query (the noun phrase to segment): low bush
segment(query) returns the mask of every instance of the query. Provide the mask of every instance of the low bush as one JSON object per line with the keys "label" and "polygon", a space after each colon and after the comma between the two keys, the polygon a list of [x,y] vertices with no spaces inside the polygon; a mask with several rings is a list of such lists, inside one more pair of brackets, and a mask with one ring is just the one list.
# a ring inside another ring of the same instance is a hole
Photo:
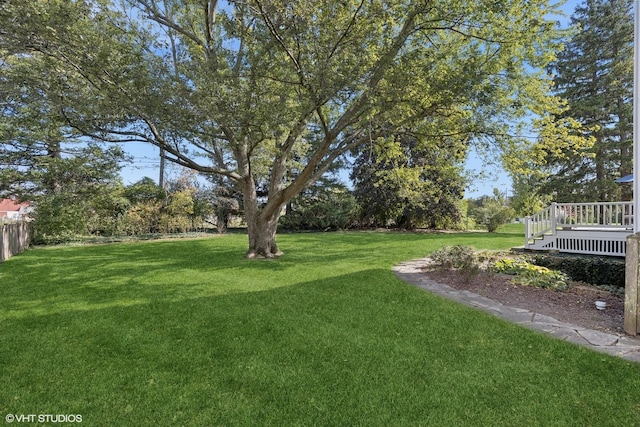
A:
{"label": "low bush", "polygon": [[476,210],[475,215],[475,219],[477,223],[483,226],[491,233],[496,232],[499,227],[511,221],[515,217],[515,213],[513,209],[496,200],[487,200],[484,205]]}
{"label": "low bush", "polygon": [[527,259],[521,258],[504,258],[495,262],[493,266],[493,270],[498,273],[513,275],[520,273],[526,270],[528,265],[530,265]]}
{"label": "low bush", "polygon": [[552,270],[546,267],[535,265],[522,258],[510,259],[512,258],[505,258],[494,263],[494,271],[498,273],[510,274],[515,276],[512,282],[526,286],[533,286],[541,288],[560,290],[567,290],[569,277],[564,273],[560,271]]}
{"label": "low bush", "polygon": [[456,245],[454,246],[446,246],[432,253],[431,258],[437,266],[448,269],[468,269],[478,264],[475,250],[471,246]]}
{"label": "low bush", "polygon": [[470,246],[458,245],[453,246],[446,246],[432,253],[431,258],[438,267],[449,269],[458,269],[465,278],[470,279],[478,274],[483,268],[483,267],[492,256],[489,252],[479,252]]}
{"label": "low bush", "polygon": [[456,245],[458,246],[446,246],[432,253],[431,258],[436,266],[448,269],[457,269],[464,275],[470,278],[476,275],[483,269],[491,272],[508,274],[514,276],[512,282],[516,284],[556,290],[566,290],[568,286],[569,276],[564,272],[533,264],[530,258],[524,256],[516,258],[505,257],[503,253],[476,252],[471,246]]}
{"label": "low bush", "polygon": [[584,282],[599,286],[605,285],[620,288],[624,288],[625,284],[625,260],[609,257],[587,256],[536,255],[532,261],[534,264],[552,269],[561,271],[569,276],[572,280]]}

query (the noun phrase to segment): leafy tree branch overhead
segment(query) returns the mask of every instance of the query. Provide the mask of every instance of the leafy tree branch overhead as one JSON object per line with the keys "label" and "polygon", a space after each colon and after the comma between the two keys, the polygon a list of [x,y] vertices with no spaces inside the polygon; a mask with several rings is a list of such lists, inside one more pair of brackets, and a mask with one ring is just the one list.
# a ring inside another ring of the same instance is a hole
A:
{"label": "leafy tree branch overhead", "polygon": [[503,160],[514,181],[514,198],[520,215],[530,215],[549,201],[570,202],[614,201],[632,200],[632,186],[619,185],[615,180],[632,172],[633,132],[633,56],[634,23],[633,2],[622,0],[591,0],[577,4],[569,23],[575,30],[556,59],[549,64],[548,68],[554,79],[554,92],[565,100],[568,108],[541,120],[537,138],[532,144],[515,148]]}
{"label": "leafy tree branch overhead", "polygon": [[[547,0],[519,1],[334,1],[211,1],[137,0],[33,1],[11,0],[0,5],[0,49],[5,60],[36,64],[33,81],[56,81],[46,88],[67,125],[76,132],[106,141],[144,141],[162,148],[171,161],[201,172],[221,175],[236,182],[242,191],[249,238],[248,256],[271,257],[280,254],[275,238],[279,216],[287,202],[322,175],[336,160],[362,143],[389,134],[389,128],[422,131],[421,141],[433,141],[439,133],[464,135],[468,144],[485,137],[500,145],[510,139],[510,127],[532,112],[542,114],[559,110],[559,102],[548,94],[548,82],[542,70],[559,48],[560,33],[548,19],[554,8]],[[432,128],[427,123],[447,123],[445,128]],[[266,200],[258,198],[259,190],[266,190]]]}

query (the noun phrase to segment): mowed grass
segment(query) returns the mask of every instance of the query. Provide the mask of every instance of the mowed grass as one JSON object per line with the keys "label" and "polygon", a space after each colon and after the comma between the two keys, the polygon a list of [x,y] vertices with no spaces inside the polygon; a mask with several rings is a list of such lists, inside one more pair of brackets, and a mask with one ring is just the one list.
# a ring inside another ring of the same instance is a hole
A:
{"label": "mowed grass", "polygon": [[401,261],[421,257],[445,245],[464,244],[487,249],[503,249],[522,244],[522,227],[511,227],[500,233],[428,234],[363,232],[280,235],[278,241],[285,254],[281,259],[267,261],[245,260],[246,236],[234,234],[203,239],[33,249],[0,264],[0,414],[81,414],[82,425],[95,426],[416,426],[421,425],[640,426],[640,366],[532,332],[425,292],[396,279],[390,268]]}

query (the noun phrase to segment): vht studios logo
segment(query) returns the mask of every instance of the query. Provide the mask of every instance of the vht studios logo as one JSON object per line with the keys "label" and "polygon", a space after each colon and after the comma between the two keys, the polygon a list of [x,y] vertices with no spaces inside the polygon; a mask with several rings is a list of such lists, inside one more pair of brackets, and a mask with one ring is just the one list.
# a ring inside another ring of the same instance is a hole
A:
{"label": "vht studios logo", "polygon": [[32,423],[36,422],[41,423],[82,423],[82,415],[78,414],[7,414],[5,417],[6,422],[11,423],[18,423],[27,422]]}

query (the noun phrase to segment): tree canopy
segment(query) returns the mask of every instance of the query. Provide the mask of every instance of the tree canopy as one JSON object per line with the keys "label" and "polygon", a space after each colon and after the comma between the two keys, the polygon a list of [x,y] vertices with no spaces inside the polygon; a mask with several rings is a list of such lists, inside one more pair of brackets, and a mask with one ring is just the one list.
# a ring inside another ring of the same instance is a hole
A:
{"label": "tree canopy", "polygon": [[278,218],[287,202],[320,176],[339,158],[359,145],[389,133],[387,127],[409,129],[427,140],[451,134],[465,135],[468,142],[501,144],[513,135],[512,128],[532,114],[543,115],[557,110],[561,104],[549,94],[549,81],[543,70],[559,48],[560,34],[548,17],[555,11],[547,0],[411,1],[318,0],[314,2],[261,0],[220,2],[216,0],[197,2],[170,0],[59,0],[37,1],[10,0],[0,4],[0,51],[3,67],[23,67],[33,87],[44,90],[55,103],[57,116],[75,133],[110,142],[144,141],[162,148],[168,160],[203,173],[220,175],[235,182],[242,192],[249,237],[249,256],[273,256],[280,253],[275,240]]}
{"label": "tree canopy", "polygon": [[[555,123],[574,123],[563,128],[564,132],[542,132],[526,161],[538,171],[518,179],[520,183],[529,182],[529,186],[525,191],[564,202],[611,201],[631,197],[630,189],[615,183],[616,178],[632,173],[632,141],[633,51],[633,21],[632,2],[625,0],[587,0],[576,8],[571,18],[571,24],[576,31],[566,44],[565,48],[548,67],[553,76],[556,94],[566,100],[568,108],[553,119]],[[558,135],[562,135],[563,143],[557,144]]]}

